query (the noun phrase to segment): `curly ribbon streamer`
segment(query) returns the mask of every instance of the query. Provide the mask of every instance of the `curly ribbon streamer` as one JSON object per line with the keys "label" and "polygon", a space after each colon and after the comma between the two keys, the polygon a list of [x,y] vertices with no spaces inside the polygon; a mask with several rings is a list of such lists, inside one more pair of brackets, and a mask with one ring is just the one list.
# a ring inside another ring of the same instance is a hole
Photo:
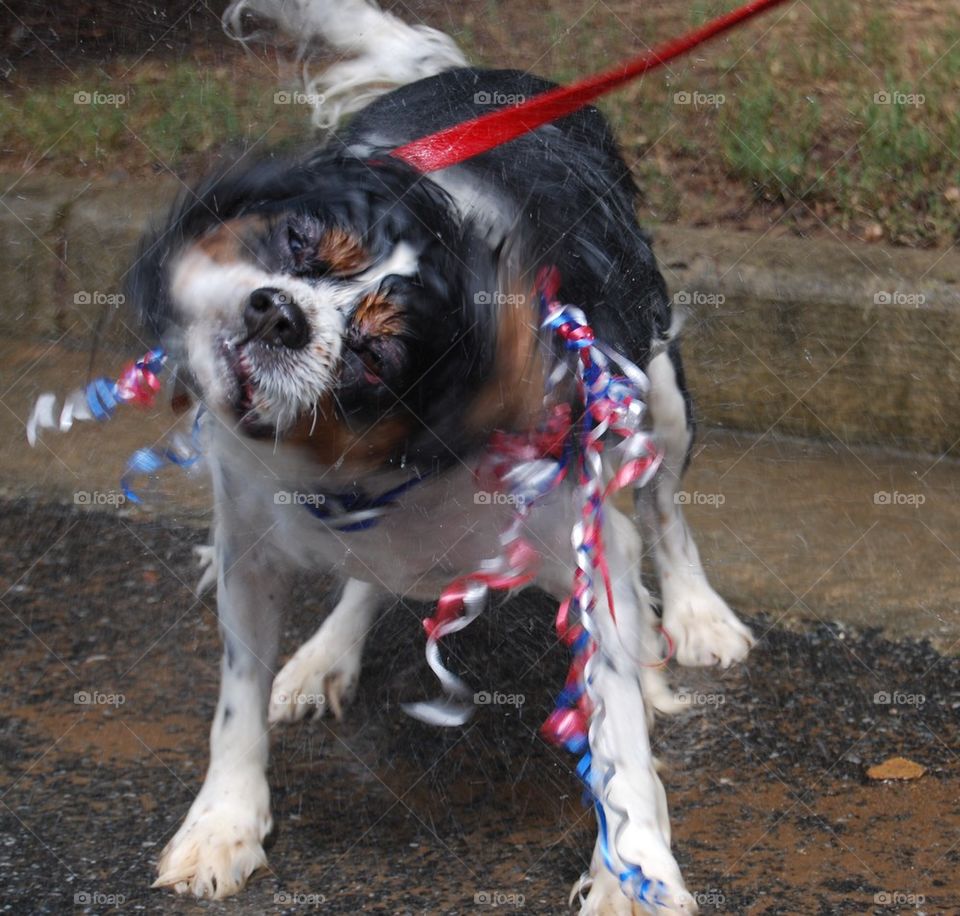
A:
{"label": "curly ribbon streamer", "polygon": [[161,386],[159,375],[168,359],[163,349],[155,349],[147,352],[141,359],[131,362],[125,367],[116,381],[103,377],[97,378],[66,396],[58,416],[56,412],[57,398],[52,392],[39,395],[26,425],[27,438],[30,445],[35,447],[40,430],[57,429],[62,432],[68,432],[75,421],[95,419],[101,421],[110,420],[119,404],[132,403],[142,407],[152,407]]}
{"label": "curly ribbon streamer", "polygon": [[[66,396],[57,415],[57,397],[50,392],[39,395],[26,425],[27,438],[30,445],[35,447],[40,432],[45,429],[57,429],[62,432],[68,432],[75,421],[94,419],[103,422],[112,418],[118,406],[129,403],[143,408],[152,407],[162,386],[160,375],[167,361],[166,351],[158,348],[147,352],[143,357],[127,364],[114,382],[105,376],[97,378]],[[185,469],[192,468],[201,459],[200,436],[202,409],[197,412],[190,438],[178,434],[162,447],[138,449],[128,460],[120,482],[126,498],[135,503],[143,502],[132,486],[134,478],[153,474],[169,465]]]}
{"label": "curly ribbon streamer", "polygon": [[[542,302],[546,315],[542,325],[555,331],[569,351],[576,353],[576,383],[578,399],[584,406],[580,432],[577,468],[581,499],[581,518],[571,532],[576,561],[572,594],[558,609],[556,632],[573,654],[567,679],[554,711],[541,729],[547,739],[581,756],[576,769],[597,812],[600,851],[606,867],[616,876],[627,895],[644,903],[657,902],[665,886],[645,877],[639,865],[628,863],[617,851],[619,836],[628,823],[628,811],[613,804],[609,789],[616,770],[613,760],[600,760],[595,750],[601,743],[590,739],[600,729],[604,715],[603,702],[593,689],[595,666],[609,663],[600,652],[599,633],[594,621],[597,604],[593,582],[598,575],[602,581],[611,618],[616,621],[613,593],[602,535],[604,502],[616,491],[628,485],[645,486],[659,467],[661,456],[649,435],[641,427],[648,382],[640,369],[624,357],[597,342],[581,310],[549,300],[544,293]],[[610,480],[605,482],[602,457],[603,437],[611,432],[621,438],[622,461]],[[606,812],[615,811],[619,816],[619,828],[611,839]],[[610,368],[616,364],[623,375],[614,375]],[[555,285],[555,278],[551,278],[546,288]]]}
{"label": "curly ribbon streamer", "polygon": [[193,469],[202,459],[200,437],[203,412],[202,408],[197,410],[190,437],[176,433],[168,443],[160,447],[138,449],[129,459],[121,479],[121,487],[127,499],[135,503],[142,503],[142,499],[133,488],[134,479],[141,476],[152,476],[169,465],[185,470]]}
{"label": "curly ribbon streamer", "polygon": [[[541,732],[551,741],[581,756],[576,769],[596,810],[602,860],[631,898],[656,904],[665,886],[645,877],[639,865],[630,864],[617,852],[620,834],[628,822],[628,813],[612,803],[609,788],[615,773],[614,763],[589,750],[600,743],[589,739],[600,728],[604,717],[603,702],[593,689],[595,665],[608,663],[599,649],[594,580],[601,579],[612,619],[616,622],[613,590],[602,535],[604,502],[622,487],[646,485],[658,469],[662,457],[642,425],[648,382],[640,368],[596,339],[581,309],[558,303],[559,276],[553,268],[542,270],[537,280],[545,328],[553,331],[574,360],[576,402],[582,412],[575,422],[569,404],[554,406],[542,428],[527,434],[495,433],[478,476],[485,471],[516,507],[512,523],[502,536],[502,558],[484,563],[479,571],[454,581],[443,591],[434,615],[423,622],[427,637],[426,658],[444,690],[443,699],[404,705],[410,715],[433,724],[464,724],[473,713],[468,686],[441,662],[439,640],[465,627],[481,613],[491,589],[513,589],[534,580],[538,554],[520,535],[532,505],[561,484],[572,467],[576,468],[581,516],[571,532],[576,564],[571,595],[559,607],[555,630],[573,654],[565,685]],[[616,470],[606,481],[602,454],[608,437],[618,437]],[[548,393],[570,370],[568,361],[561,359],[548,380]],[[611,838],[607,820],[609,810],[619,815],[619,828]]]}

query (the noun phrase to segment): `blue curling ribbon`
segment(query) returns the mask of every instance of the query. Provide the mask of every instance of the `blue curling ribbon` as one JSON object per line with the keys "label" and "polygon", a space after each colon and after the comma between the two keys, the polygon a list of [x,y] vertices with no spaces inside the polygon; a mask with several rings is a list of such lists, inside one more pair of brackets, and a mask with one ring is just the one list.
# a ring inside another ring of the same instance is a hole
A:
{"label": "blue curling ribbon", "polygon": [[662,881],[647,878],[639,866],[631,865],[622,870],[618,870],[610,849],[610,838],[606,815],[601,802],[593,788],[591,779],[592,765],[592,755],[588,749],[578,761],[576,772],[586,788],[586,793],[595,810],[598,822],[598,837],[601,854],[606,868],[617,877],[621,885],[629,889],[629,896],[643,903],[662,904],[659,895],[665,888]]}
{"label": "blue curling ribbon", "polygon": [[86,400],[92,414],[97,420],[104,421],[111,417],[120,401],[116,397],[117,385],[104,377],[96,379],[89,383],[86,389]]}
{"label": "blue curling ribbon", "polygon": [[197,413],[192,429],[189,444],[182,452],[170,447],[139,449],[129,458],[120,482],[125,498],[138,505],[143,502],[132,486],[132,480],[136,477],[155,474],[166,466],[173,466],[186,470],[198,463],[202,457],[200,442],[200,426],[203,410]]}

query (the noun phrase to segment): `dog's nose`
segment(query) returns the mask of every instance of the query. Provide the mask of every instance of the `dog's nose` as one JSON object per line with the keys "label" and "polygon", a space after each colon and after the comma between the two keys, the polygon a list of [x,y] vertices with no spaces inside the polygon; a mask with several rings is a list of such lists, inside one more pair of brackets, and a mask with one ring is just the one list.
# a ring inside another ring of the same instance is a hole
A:
{"label": "dog's nose", "polygon": [[280,346],[290,349],[302,349],[309,341],[309,328],[306,316],[290,295],[276,288],[265,287],[257,289],[251,293],[244,310],[244,321],[249,334],[249,339],[258,339],[272,346]]}

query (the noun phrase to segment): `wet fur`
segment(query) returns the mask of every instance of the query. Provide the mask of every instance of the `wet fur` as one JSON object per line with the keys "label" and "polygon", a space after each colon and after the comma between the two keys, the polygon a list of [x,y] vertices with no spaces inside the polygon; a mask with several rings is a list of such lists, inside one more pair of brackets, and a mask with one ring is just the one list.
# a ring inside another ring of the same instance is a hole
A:
{"label": "wet fur", "polygon": [[[542,335],[533,279],[545,264],[560,270],[560,299],[583,308],[599,337],[651,372],[653,427],[668,457],[650,492],[638,493],[638,509],[665,591],[664,621],[689,664],[729,663],[745,655],[752,638],[708,585],[674,497],[691,448],[692,422],[667,291],[646,236],[634,219],[634,185],[604,118],[591,107],[463,164],[426,178],[388,155],[394,146],[489,110],[475,100],[485,93],[531,95],[552,85],[522,72],[461,68],[406,85],[365,107],[337,139],[298,158],[241,163],[199,185],[144,244],[131,289],[145,323],[171,350],[185,384],[206,408],[205,447],[215,485],[215,574],[224,651],[220,699],[211,734],[211,766],[201,792],[161,859],[157,884],[207,897],[234,894],[265,860],[261,843],[271,826],[266,769],[269,723],[299,719],[308,708],[340,712],[356,684],[365,632],[394,594],[434,601],[446,583],[495,555],[511,508],[476,504],[474,471],[493,430],[525,430],[534,425],[542,408],[546,375],[558,357],[554,342]],[[592,737],[594,753],[618,761],[606,814],[621,853],[664,886],[658,913],[695,912],[671,852],[665,796],[655,770],[647,733],[654,709],[671,707],[670,693],[654,664],[661,650],[656,617],[639,575],[644,548],[636,525],[611,508],[606,536],[617,605],[617,625],[603,603],[597,613],[605,659],[596,682],[604,721]],[[278,672],[276,664],[283,605],[293,573],[304,568],[335,574],[348,584],[339,603],[314,637]],[[402,495],[376,526],[364,532],[339,533],[277,493],[319,493],[352,488],[380,494],[418,475],[425,481]],[[527,532],[544,557],[537,584],[560,600],[569,588],[573,567],[568,534],[577,514],[570,482],[532,512]],[[311,331],[308,345],[294,353],[244,338],[243,307],[253,289],[267,285],[301,302]],[[583,888],[582,914],[638,912],[595,854]]]}

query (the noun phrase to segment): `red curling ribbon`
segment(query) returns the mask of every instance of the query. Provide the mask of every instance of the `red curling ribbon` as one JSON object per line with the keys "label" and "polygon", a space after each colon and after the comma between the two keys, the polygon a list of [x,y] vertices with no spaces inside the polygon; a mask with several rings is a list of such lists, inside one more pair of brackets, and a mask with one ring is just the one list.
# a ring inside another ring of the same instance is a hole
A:
{"label": "red curling ribbon", "polygon": [[142,407],[152,407],[161,388],[161,382],[158,376],[147,368],[141,361],[132,361],[123,369],[116,383],[116,389],[118,400],[125,402],[130,402]]}

